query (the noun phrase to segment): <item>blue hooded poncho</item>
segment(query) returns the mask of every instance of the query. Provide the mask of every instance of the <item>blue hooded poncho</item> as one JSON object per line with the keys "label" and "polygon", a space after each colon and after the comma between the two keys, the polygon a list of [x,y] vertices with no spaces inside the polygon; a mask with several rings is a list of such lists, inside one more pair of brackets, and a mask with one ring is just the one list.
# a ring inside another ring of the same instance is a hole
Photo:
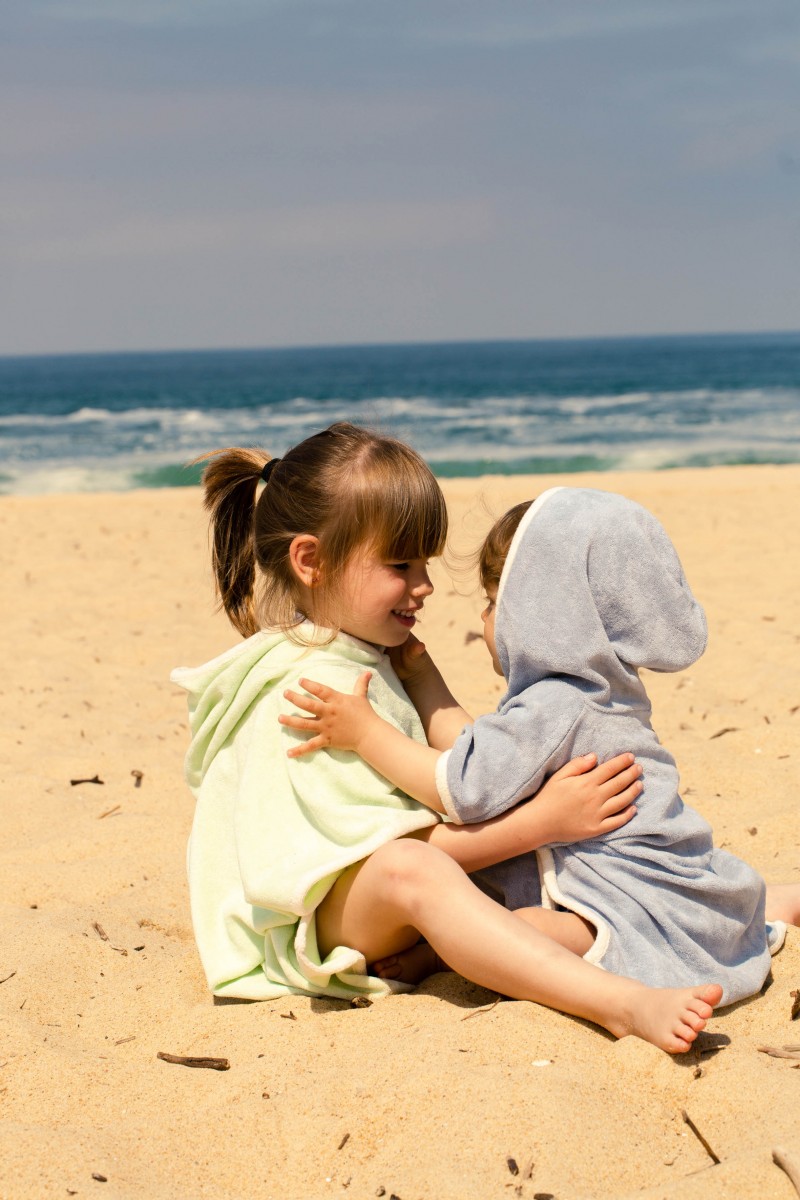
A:
{"label": "blue hooded poncho", "polygon": [[650,726],[651,708],[639,670],[679,671],[698,659],[707,645],[704,613],[688,588],[677,554],[662,526],[647,510],[621,496],[587,489],[555,488],[543,494],[527,511],[512,542],[499,587],[495,625],[496,648],[508,688],[495,713],[477,720],[438,762],[437,781],[446,811],[455,822],[472,822],[496,816],[535,792],[552,773],[575,756],[594,751],[601,761],[630,750],[642,766],[644,786],[633,821],[601,838],[572,845],[553,845],[537,852],[543,905],[574,910],[596,926],[596,940],[586,959],[653,986],[685,986],[717,981],[724,987],[723,1004],[757,993],[768,974],[770,958],[764,915],[765,884],[747,864],[713,846],[711,826],[680,799],[677,766]]}

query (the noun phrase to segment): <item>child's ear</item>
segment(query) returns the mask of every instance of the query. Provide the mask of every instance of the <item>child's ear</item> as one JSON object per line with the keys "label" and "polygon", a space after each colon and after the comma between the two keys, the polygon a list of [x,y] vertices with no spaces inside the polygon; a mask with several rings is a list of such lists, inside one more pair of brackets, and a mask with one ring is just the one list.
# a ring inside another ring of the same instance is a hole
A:
{"label": "child's ear", "polygon": [[314,587],[318,583],[320,574],[320,545],[319,540],[316,536],[308,534],[300,534],[295,537],[290,545],[289,556],[292,569],[301,583],[310,588]]}

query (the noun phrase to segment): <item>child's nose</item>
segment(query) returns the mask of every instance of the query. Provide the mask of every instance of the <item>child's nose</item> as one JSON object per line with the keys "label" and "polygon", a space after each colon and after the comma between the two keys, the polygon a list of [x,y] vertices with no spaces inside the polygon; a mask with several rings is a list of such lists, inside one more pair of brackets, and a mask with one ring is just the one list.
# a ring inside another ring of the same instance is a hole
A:
{"label": "child's nose", "polygon": [[423,570],[414,582],[412,589],[413,594],[419,596],[427,596],[433,593],[434,588],[429,576],[427,570]]}

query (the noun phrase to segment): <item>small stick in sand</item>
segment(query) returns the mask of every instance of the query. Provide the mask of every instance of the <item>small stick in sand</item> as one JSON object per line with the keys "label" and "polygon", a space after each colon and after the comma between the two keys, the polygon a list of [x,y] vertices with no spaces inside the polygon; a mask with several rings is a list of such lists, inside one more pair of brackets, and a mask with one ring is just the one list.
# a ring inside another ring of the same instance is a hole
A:
{"label": "small stick in sand", "polygon": [[791,1018],[793,1020],[797,1019],[800,1015],[800,989],[790,991],[790,996],[792,997]]}
{"label": "small stick in sand", "polygon": [[758,1052],[766,1054],[771,1057],[783,1059],[800,1060],[800,1053],[795,1048],[789,1047],[757,1046]]}
{"label": "small stick in sand", "polygon": [[691,1055],[695,1058],[699,1060],[700,1057],[706,1055],[713,1055],[722,1050],[729,1048],[730,1041],[727,1035],[705,1034],[701,1033],[692,1048]]}
{"label": "small stick in sand", "polygon": [[134,787],[137,788],[141,787],[142,780],[145,774],[139,769],[134,769],[130,771],[134,779]]}
{"label": "small stick in sand", "polygon": [[103,812],[99,815],[97,819],[103,819],[109,816],[118,814],[121,808],[122,807],[118,804]]}
{"label": "small stick in sand", "polygon": [[475,1010],[467,1014],[461,1018],[462,1021],[480,1015],[490,1012],[498,1005],[502,997],[499,994],[489,1006]]}
{"label": "small stick in sand", "polygon": [[126,948],[117,947],[110,943],[110,940],[107,934],[101,925],[97,922],[92,922],[93,927],[103,941],[107,943],[110,948],[127,957],[128,952]]}
{"label": "small stick in sand", "polygon": [[91,778],[70,779],[70,786],[76,786],[89,783],[91,784],[104,785],[104,781],[97,774]]}
{"label": "small stick in sand", "polygon": [[689,1116],[685,1109],[681,1109],[681,1114],[684,1121],[689,1127],[704,1148],[715,1165],[720,1163],[720,1159],[713,1150],[708,1142]]}
{"label": "small stick in sand", "polygon": [[229,1059],[223,1058],[188,1056],[181,1056],[163,1052],[157,1052],[157,1058],[169,1063],[196,1068],[203,1068],[224,1071],[230,1069]]}
{"label": "small stick in sand", "polygon": [[0,979],[0,984],[4,983],[15,976],[17,973],[16,969],[2,979]]}
{"label": "small stick in sand", "polygon": [[738,727],[723,727],[723,728],[714,733],[715,734],[710,735],[709,740],[713,740],[722,736],[728,733],[738,731]]}
{"label": "small stick in sand", "polygon": [[786,1174],[800,1197],[800,1166],[782,1147],[775,1147],[772,1151],[772,1156],[773,1160]]}
{"label": "small stick in sand", "polygon": [[346,1132],[343,1136],[338,1145],[336,1150],[341,1150],[346,1144],[350,1137],[349,1132]]}

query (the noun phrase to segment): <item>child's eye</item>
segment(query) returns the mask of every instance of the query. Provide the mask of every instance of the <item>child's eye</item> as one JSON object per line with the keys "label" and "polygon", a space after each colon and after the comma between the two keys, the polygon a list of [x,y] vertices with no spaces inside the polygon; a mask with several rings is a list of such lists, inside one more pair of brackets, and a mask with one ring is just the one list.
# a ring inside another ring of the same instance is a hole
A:
{"label": "child's eye", "polygon": [[402,562],[398,563],[393,563],[389,564],[392,569],[399,571],[408,571],[410,564],[407,562]]}

